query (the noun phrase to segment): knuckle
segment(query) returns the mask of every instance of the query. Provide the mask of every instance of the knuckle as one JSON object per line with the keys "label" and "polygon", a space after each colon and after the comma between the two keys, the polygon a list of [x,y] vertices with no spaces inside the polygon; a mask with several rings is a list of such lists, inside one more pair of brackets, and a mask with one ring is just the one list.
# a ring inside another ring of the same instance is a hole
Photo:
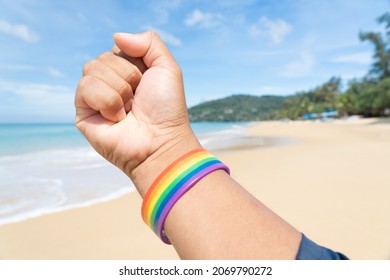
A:
{"label": "knuckle", "polygon": [[104,61],[110,58],[113,54],[110,52],[103,52],[105,53],[100,54],[97,59],[98,60],[100,61]]}
{"label": "knuckle", "polygon": [[160,39],[160,38],[159,34],[155,31],[154,30],[151,30],[147,31],[148,35],[149,36],[153,39]]}
{"label": "knuckle", "polygon": [[115,54],[119,54],[120,52],[120,50],[117,45],[114,45],[112,48],[112,52]]}
{"label": "knuckle", "polygon": [[97,61],[96,60],[92,60],[88,62],[84,65],[83,70],[83,74],[84,76],[91,72],[92,69],[96,68],[97,65]]}
{"label": "knuckle", "polygon": [[141,75],[135,68],[135,66],[133,69],[129,68],[130,70],[126,75],[125,80],[130,83],[136,83],[141,79]]}
{"label": "knuckle", "polygon": [[120,100],[118,95],[110,93],[112,94],[107,94],[105,98],[105,103],[104,103],[106,108],[114,108],[119,107],[121,101]]}
{"label": "knuckle", "polygon": [[132,88],[131,87],[128,83],[124,83],[122,87],[119,89],[118,93],[123,97],[124,97],[130,93],[132,92]]}
{"label": "knuckle", "polygon": [[97,78],[93,76],[89,75],[85,75],[80,81],[79,84],[81,87],[85,87],[92,86],[95,84],[96,84],[96,80]]}
{"label": "knuckle", "polygon": [[174,64],[173,62],[172,68],[176,75],[180,76],[181,78],[182,74],[182,70],[179,64],[175,62]]}
{"label": "knuckle", "polygon": [[85,76],[81,78],[79,82],[77,87],[77,91],[83,91],[86,89],[90,88],[94,88],[96,87],[98,82],[98,78],[95,77],[90,75],[85,75]]}
{"label": "knuckle", "polygon": [[78,84],[77,90],[79,91],[81,88],[85,88],[88,84],[89,76],[85,76],[81,78]]}

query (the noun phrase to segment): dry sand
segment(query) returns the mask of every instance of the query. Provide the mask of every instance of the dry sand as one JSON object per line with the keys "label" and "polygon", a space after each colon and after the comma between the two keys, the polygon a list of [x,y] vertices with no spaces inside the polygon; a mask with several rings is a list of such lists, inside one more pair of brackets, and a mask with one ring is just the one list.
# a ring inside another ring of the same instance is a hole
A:
{"label": "dry sand", "polygon": [[[223,151],[215,153],[232,169],[232,176],[255,196],[317,243],[345,253],[352,259],[390,259],[390,120],[373,120],[339,121],[332,123],[306,122],[270,122],[257,124],[249,129],[253,135],[267,136],[270,140],[280,137],[294,140],[295,144],[281,145],[264,148],[238,149],[227,152]],[[165,245],[143,224],[140,214],[141,199],[137,193],[131,193],[118,199],[84,208],[75,209],[31,219],[21,222],[0,226],[0,259],[178,259],[172,246]]]}

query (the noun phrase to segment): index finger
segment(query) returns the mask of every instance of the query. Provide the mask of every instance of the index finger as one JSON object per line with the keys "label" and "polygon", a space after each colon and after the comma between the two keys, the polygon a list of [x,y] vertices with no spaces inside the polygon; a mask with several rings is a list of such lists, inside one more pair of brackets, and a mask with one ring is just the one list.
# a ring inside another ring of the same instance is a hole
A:
{"label": "index finger", "polygon": [[142,58],[139,58],[131,57],[126,54],[121,50],[119,49],[117,45],[114,45],[112,48],[112,52],[116,55],[125,59],[137,67],[140,71],[143,74],[148,68],[145,64]]}
{"label": "index finger", "polygon": [[131,57],[137,57],[142,58],[145,64],[148,68],[155,67],[159,67],[181,75],[181,71],[179,66],[176,62],[174,58],[168,48],[155,31],[147,31],[147,32],[135,34],[127,33],[115,33],[113,37],[116,45],[126,54]]}

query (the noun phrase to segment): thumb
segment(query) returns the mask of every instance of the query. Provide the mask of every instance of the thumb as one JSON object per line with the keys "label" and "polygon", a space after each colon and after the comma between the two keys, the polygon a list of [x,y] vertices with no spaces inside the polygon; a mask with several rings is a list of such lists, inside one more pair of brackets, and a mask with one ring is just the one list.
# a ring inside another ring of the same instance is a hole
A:
{"label": "thumb", "polygon": [[157,33],[152,31],[141,33],[136,34],[124,33],[115,33],[114,38],[115,44],[127,55],[131,57],[139,57],[143,58],[145,64],[148,68],[158,66],[170,68],[175,66],[176,64],[172,55],[166,46],[160,38]]}

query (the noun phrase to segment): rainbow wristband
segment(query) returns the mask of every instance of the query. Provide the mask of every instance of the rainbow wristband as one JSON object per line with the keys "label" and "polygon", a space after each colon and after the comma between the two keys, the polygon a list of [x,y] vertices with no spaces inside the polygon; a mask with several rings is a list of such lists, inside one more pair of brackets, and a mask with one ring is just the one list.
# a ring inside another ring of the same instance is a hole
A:
{"label": "rainbow wristband", "polygon": [[177,201],[193,186],[205,176],[216,170],[223,169],[230,175],[229,168],[204,149],[196,149],[184,155],[175,161],[164,170],[156,179],[148,190],[144,198],[142,206],[142,217],[145,222],[158,236],[165,244],[171,244],[164,230],[164,223],[169,212]]}

